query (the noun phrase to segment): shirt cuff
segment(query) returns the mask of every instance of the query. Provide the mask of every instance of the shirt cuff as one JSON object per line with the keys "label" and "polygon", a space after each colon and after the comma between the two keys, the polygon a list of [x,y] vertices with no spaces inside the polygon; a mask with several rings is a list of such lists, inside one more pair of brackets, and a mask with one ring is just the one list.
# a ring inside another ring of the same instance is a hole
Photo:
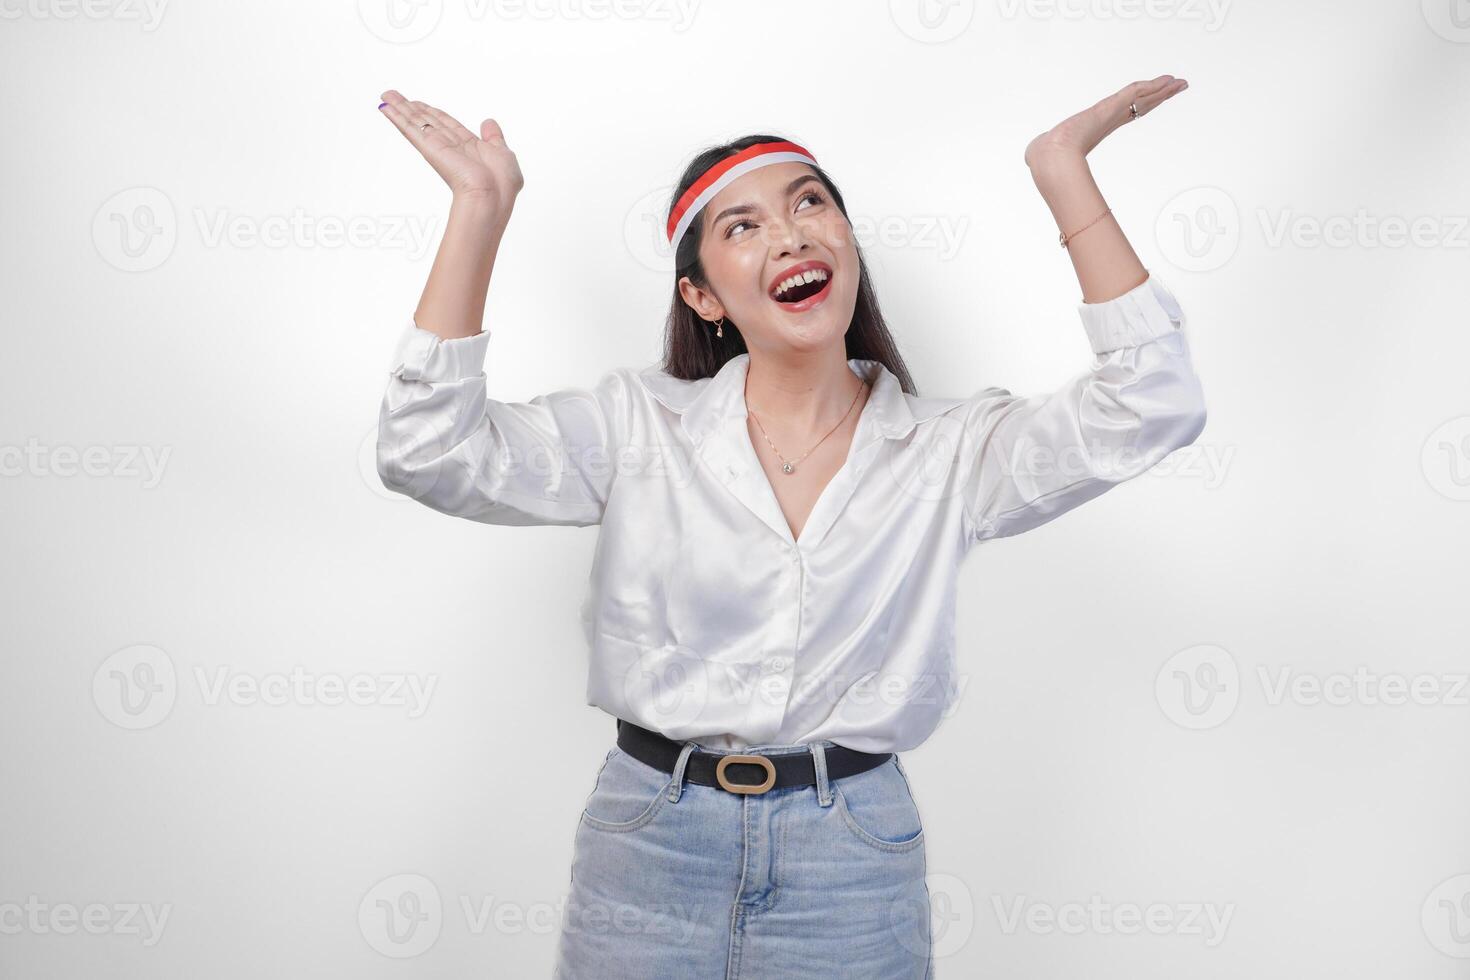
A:
{"label": "shirt cuff", "polygon": [[460,380],[476,376],[482,373],[490,331],[484,330],[473,336],[446,340],[431,332],[421,329],[411,318],[399,338],[389,373],[405,380],[431,382]]}
{"label": "shirt cuff", "polygon": [[1136,346],[1158,338],[1182,327],[1184,321],[1181,309],[1177,301],[1156,275],[1151,272],[1143,283],[1112,300],[1097,304],[1081,303],[1078,308],[1091,348],[1096,354],[1104,354],[1120,348]]}

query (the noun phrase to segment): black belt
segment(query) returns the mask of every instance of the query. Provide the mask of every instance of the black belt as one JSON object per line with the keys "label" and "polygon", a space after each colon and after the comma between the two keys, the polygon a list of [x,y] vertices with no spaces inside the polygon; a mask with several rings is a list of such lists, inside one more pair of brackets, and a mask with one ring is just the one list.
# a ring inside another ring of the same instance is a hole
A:
{"label": "black belt", "polygon": [[[718,787],[734,793],[757,794],[779,787],[816,785],[814,757],[810,752],[789,752],[769,756],[705,752],[697,748],[689,754],[684,773],[685,780],[697,784]],[[617,745],[630,756],[665,772],[672,773],[683,748],[683,743],[619,718],[617,722]],[[834,780],[873,769],[892,758],[892,753],[867,753],[841,746],[824,746],[828,780]],[[732,774],[751,768],[756,770],[754,782],[731,778]]]}

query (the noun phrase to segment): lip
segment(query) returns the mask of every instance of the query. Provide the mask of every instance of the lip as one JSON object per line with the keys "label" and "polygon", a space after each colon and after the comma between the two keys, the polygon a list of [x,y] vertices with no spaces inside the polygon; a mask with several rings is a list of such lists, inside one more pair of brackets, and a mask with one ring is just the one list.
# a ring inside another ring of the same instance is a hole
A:
{"label": "lip", "polygon": [[[780,273],[768,286],[768,296],[781,308],[790,312],[801,312],[812,308],[825,301],[830,292],[834,277],[833,270],[827,263],[816,260],[807,260],[792,266]],[[809,270],[823,270],[827,275],[827,281],[819,292],[797,303],[782,303],[774,299],[774,292],[777,286],[788,278],[799,273],[803,273]]]}

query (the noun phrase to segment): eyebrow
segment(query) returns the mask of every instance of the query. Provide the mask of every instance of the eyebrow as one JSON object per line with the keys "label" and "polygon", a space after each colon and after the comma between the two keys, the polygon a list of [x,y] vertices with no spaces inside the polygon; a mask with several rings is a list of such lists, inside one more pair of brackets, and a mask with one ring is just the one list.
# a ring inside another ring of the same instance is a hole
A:
{"label": "eyebrow", "polygon": [[[754,205],[747,203],[726,208],[712,219],[709,227],[713,230],[721,220],[730,216],[754,213],[757,209]],[[788,196],[804,184],[810,181],[816,181],[820,179],[814,174],[804,174],[788,184],[784,190],[784,195]]]}

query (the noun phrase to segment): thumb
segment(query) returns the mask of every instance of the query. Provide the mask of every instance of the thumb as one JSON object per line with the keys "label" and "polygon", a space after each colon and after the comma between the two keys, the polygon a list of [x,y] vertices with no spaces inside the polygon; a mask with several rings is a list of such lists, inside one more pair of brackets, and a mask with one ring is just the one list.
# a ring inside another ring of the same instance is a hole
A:
{"label": "thumb", "polygon": [[503,132],[497,122],[492,118],[488,118],[481,122],[480,129],[481,139],[488,142],[494,142],[504,145],[505,141]]}

